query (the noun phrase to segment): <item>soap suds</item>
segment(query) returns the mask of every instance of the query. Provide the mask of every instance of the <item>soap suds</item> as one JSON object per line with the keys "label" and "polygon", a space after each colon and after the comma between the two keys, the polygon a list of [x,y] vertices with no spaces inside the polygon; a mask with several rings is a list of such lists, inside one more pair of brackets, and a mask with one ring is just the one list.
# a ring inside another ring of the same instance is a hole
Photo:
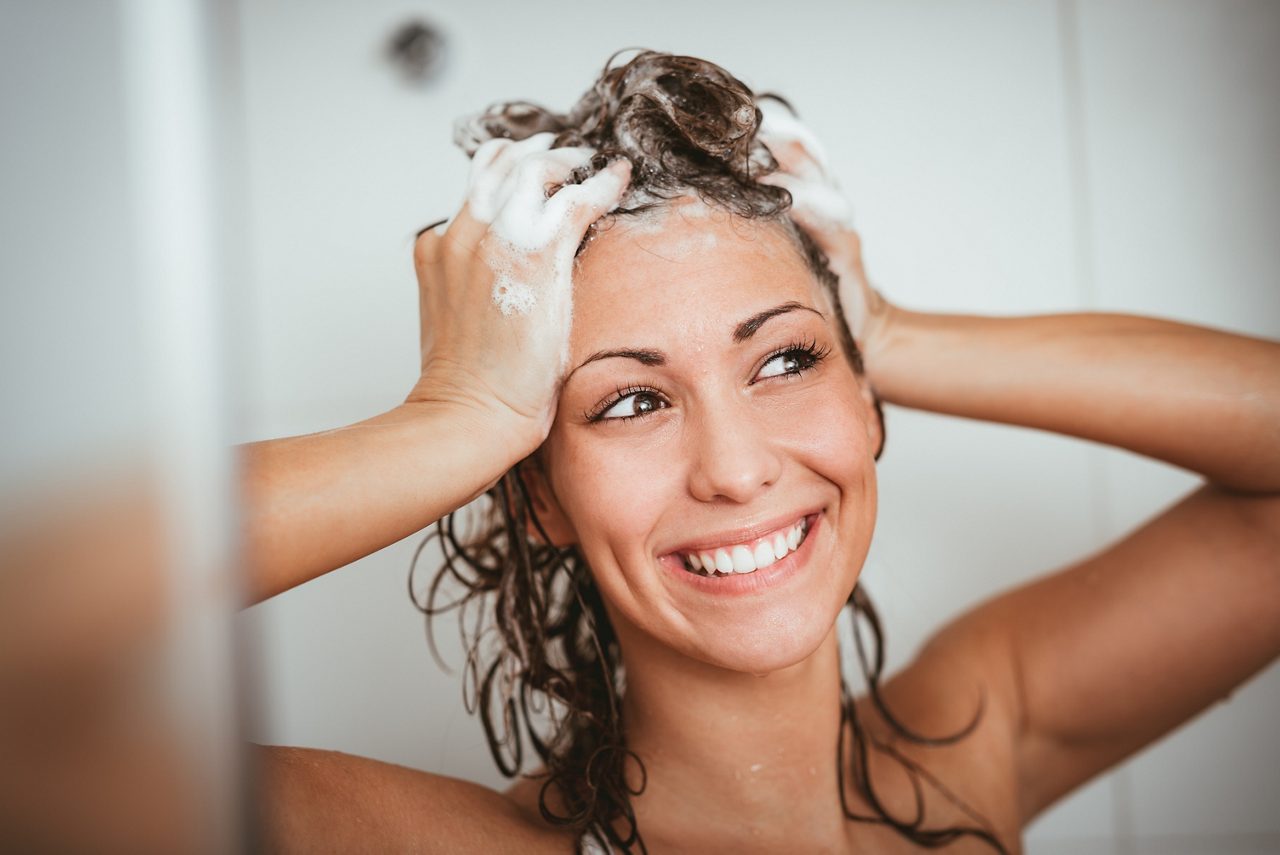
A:
{"label": "soap suds", "polygon": [[580,184],[565,185],[548,200],[547,188],[562,185],[573,170],[587,164],[596,152],[587,147],[550,148],[555,134],[541,133],[516,142],[506,139],[487,140],[476,149],[468,183],[467,208],[472,217],[490,228],[480,246],[481,255],[494,276],[491,293],[492,303],[505,317],[538,315],[539,322],[564,331],[561,353],[562,370],[568,359],[568,333],[572,316],[572,276],[574,253],[581,238],[580,212],[583,207],[602,211],[615,207],[627,181],[625,171],[613,166],[597,173]]}
{"label": "soap suds", "polygon": [[838,187],[829,180],[808,180],[784,173],[775,173],[764,178],[764,182],[789,190],[793,201],[793,210],[799,218],[815,226],[827,229],[852,226],[852,207]]}
{"label": "soap suds", "polygon": [[492,292],[492,300],[505,317],[514,314],[527,315],[536,305],[536,299],[533,289],[527,284],[515,281],[506,275],[501,275],[495,281]]}
{"label": "soap suds", "polygon": [[[775,143],[799,143],[823,174],[829,171],[828,160],[825,149],[812,131],[784,106],[772,100],[766,99],[759,103],[762,119],[758,134],[762,142],[778,157],[778,152],[775,148]],[[788,171],[795,172],[793,165],[787,164]]]}
{"label": "soap suds", "polygon": [[793,210],[797,218],[815,227],[829,229],[852,226],[852,207],[830,174],[826,152],[816,136],[783,105],[768,100],[760,102],[762,121],[759,134],[761,140],[779,162],[780,170],[765,177],[762,182],[789,190],[793,200]]}

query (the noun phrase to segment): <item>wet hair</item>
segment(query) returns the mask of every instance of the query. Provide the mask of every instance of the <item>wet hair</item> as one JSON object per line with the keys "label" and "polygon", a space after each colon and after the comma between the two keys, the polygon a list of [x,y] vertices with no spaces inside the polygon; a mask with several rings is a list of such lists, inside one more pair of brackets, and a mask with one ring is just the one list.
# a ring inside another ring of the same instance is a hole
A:
{"label": "wet hair", "polygon": [[[541,464],[530,458],[501,477],[480,506],[447,515],[417,550],[409,580],[411,597],[429,619],[456,607],[465,650],[464,693],[470,713],[478,712],[494,761],[505,776],[516,777],[530,758],[545,767],[538,808],[547,823],[573,831],[581,851],[588,834],[617,851],[647,851],[630,802],[645,786],[644,764],[627,745],[621,707],[625,677],[620,646],[585,558],[576,546],[554,547],[539,521],[519,468]],[[759,182],[778,165],[758,136],[761,97],[718,66],[697,58],[645,51],[622,63],[611,57],[599,79],[566,114],[525,102],[501,103],[457,124],[455,140],[470,155],[488,138],[522,139],[539,132],[555,132],[555,146],[591,146],[598,154],[568,180],[578,183],[621,157],[632,163],[631,186],[614,218],[631,216],[688,195],[742,218],[775,223],[788,234],[841,317],[835,276],[820,248],[788,215],[791,199],[787,190]],[[840,769],[840,800],[849,820],[887,825],[919,845],[937,849],[963,837],[978,837],[1000,853],[1006,850],[988,824],[926,770],[862,725],[849,687],[842,684],[840,745],[833,761],[842,766],[847,738],[852,738],[852,781],[873,811],[864,815],[850,809]],[[967,736],[977,726],[983,708],[963,730],[940,739],[917,734],[892,714],[880,692],[885,653],[880,619],[860,584],[849,596],[856,652],[871,702],[896,736],[916,744],[945,745]],[[909,777],[917,804],[914,818],[897,817],[884,808],[869,773],[872,751],[893,758]],[[924,792],[927,787],[961,809],[975,824],[943,828],[925,827]],[[444,563],[424,592],[413,581],[422,549],[434,538],[440,541]],[[863,372],[858,347],[841,319],[842,345],[854,371]]]}

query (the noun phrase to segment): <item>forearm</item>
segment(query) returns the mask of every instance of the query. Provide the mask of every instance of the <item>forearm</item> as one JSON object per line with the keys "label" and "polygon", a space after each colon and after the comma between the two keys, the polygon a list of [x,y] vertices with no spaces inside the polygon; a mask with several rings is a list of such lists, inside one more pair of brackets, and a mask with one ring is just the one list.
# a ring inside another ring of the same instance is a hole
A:
{"label": "forearm", "polygon": [[477,415],[432,404],[412,403],[351,426],[312,435],[259,442],[241,448],[241,460],[245,530],[251,574],[251,600],[264,599],[376,551],[423,528],[478,496],[523,455],[515,438]]}
{"label": "forearm", "polygon": [[874,342],[868,342],[867,365],[873,388],[887,402],[914,408],[1053,431],[1120,447],[1192,470],[1225,487],[1255,491],[1280,491],[1280,344],[1156,319],[1120,315],[1084,314],[1018,318],[997,318],[927,314],[893,309]]}

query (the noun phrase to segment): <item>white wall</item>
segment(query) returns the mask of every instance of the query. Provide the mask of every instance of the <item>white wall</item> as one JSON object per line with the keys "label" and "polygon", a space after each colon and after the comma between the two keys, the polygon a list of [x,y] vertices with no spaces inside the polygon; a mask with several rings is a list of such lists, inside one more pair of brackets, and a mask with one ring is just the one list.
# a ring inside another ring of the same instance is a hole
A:
{"label": "white wall", "polygon": [[[251,303],[237,341],[252,368],[243,397],[243,439],[316,431],[362,418],[400,402],[416,375],[416,300],[409,253],[415,228],[452,212],[464,187],[465,161],[449,144],[452,118],[504,97],[568,106],[615,48],[642,45],[713,58],[755,87],[785,93],[828,144],[836,172],[854,200],[873,278],[906,306],[1003,313],[1091,309],[1132,310],[1280,337],[1277,230],[1280,225],[1280,6],[1264,2],[815,3],[801,6],[660,0],[633,5],[435,3],[241,2],[248,163]],[[1092,550],[1184,492],[1194,480],[1160,465],[1053,436],[894,410],[881,474],[882,518],[865,579],[887,617],[892,662],[901,665],[932,627],[991,593]],[[459,677],[438,674],[404,588],[413,538],[247,612],[245,621],[261,638],[265,710],[256,736],[265,741],[330,747],[498,785],[479,728],[462,710]],[[1280,669],[1273,668],[1207,716],[1055,808],[1030,831],[1031,852],[1263,852],[1280,847],[1280,748],[1271,725],[1280,714]],[[416,90],[400,83],[378,54],[391,28],[413,14],[430,18],[450,36],[448,72],[434,88]],[[439,636],[458,663],[453,630],[445,623]]]}

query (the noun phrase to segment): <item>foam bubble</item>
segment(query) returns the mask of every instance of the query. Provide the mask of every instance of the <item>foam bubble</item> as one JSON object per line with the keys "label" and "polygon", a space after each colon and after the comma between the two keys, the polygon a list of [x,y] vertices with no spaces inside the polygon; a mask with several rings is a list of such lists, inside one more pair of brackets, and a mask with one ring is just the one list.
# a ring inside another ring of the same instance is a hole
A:
{"label": "foam bubble", "polygon": [[776,144],[799,143],[823,172],[829,172],[829,163],[825,149],[811,130],[789,111],[786,107],[771,100],[766,99],[759,104],[762,115],[762,120],[758,135],[772,151]]}
{"label": "foam bubble", "polygon": [[851,205],[841,191],[829,180],[804,179],[783,173],[776,173],[764,179],[768,183],[782,187],[790,192],[793,202],[792,209],[798,217],[812,221],[814,225],[830,228],[851,226],[853,218]]}
{"label": "foam bubble", "polygon": [[515,314],[526,315],[533,310],[537,303],[537,299],[533,288],[526,283],[517,281],[506,275],[500,275],[495,280],[492,291],[492,301],[505,317]]}

